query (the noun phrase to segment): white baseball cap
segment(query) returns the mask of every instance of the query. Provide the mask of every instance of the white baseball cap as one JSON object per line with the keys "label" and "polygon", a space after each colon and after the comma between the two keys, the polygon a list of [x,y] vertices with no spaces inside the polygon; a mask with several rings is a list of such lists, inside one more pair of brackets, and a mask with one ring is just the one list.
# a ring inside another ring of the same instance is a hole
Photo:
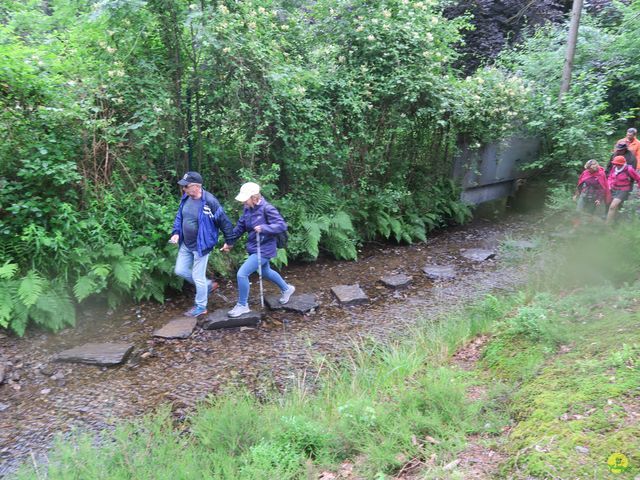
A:
{"label": "white baseball cap", "polygon": [[258,184],[251,182],[247,182],[241,186],[239,194],[234,198],[240,202],[244,202],[248,200],[251,196],[256,195],[260,193],[260,187]]}

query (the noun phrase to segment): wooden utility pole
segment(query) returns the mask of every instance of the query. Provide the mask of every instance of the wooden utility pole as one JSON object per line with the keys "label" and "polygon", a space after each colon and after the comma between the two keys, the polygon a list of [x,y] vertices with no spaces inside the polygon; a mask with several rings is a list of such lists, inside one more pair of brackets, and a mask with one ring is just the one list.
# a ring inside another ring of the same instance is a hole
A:
{"label": "wooden utility pole", "polygon": [[578,35],[578,31],[581,13],[583,5],[583,0],[573,0],[573,5],[566,51],[563,71],[562,76],[562,81],[560,89],[559,98],[561,99],[563,96],[569,89],[574,58]]}

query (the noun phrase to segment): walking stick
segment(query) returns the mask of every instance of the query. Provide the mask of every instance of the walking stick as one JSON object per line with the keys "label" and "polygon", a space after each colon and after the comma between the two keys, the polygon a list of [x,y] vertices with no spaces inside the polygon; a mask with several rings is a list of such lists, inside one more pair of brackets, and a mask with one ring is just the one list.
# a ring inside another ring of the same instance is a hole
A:
{"label": "walking stick", "polygon": [[260,233],[256,231],[257,239],[257,250],[258,262],[259,284],[260,292],[261,308],[264,309],[264,299],[263,288],[262,273],[261,250],[261,246]]}

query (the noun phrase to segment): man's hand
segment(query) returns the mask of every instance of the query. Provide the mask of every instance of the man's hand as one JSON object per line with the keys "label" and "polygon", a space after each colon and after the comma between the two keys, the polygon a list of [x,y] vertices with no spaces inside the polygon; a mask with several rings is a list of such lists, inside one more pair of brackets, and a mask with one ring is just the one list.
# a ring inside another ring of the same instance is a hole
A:
{"label": "man's hand", "polygon": [[173,244],[177,244],[179,240],[179,236],[178,234],[174,234],[169,240],[169,243]]}
{"label": "man's hand", "polygon": [[257,233],[261,233],[262,231],[262,226],[260,225],[258,225],[254,227],[254,231]]}
{"label": "man's hand", "polygon": [[595,205],[598,206],[599,206],[601,202],[599,201],[601,200],[595,200]]}
{"label": "man's hand", "polygon": [[220,251],[225,252],[229,252],[233,247],[225,243],[221,249],[220,250]]}
{"label": "man's hand", "polygon": [[573,198],[573,201],[576,201],[578,197],[576,193],[572,198]]}

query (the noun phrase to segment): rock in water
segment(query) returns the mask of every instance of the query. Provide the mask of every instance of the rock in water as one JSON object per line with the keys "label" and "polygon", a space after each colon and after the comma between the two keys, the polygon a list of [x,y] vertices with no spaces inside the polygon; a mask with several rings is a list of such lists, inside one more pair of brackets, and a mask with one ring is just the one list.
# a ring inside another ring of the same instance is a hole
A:
{"label": "rock in water", "polygon": [[455,278],[456,274],[455,267],[450,265],[426,265],[422,270],[429,279],[434,280],[447,280]]}
{"label": "rock in water", "polygon": [[254,327],[258,326],[262,319],[262,313],[258,311],[252,311],[235,318],[228,317],[226,309],[218,309],[200,319],[200,326],[204,329],[209,330],[225,328],[243,327]]}
{"label": "rock in water", "polygon": [[331,290],[342,306],[356,305],[366,303],[369,301],[368,297],[358,284],[353,285],[341,285],[332,287]]}
{"label": "rock in water", "polygon": [[90,343],[67,350],[60,353],[53,358],[57,361],[68,362],[84,363],[102,366],[112,366],[124,363],[131,353],[134,347],[128,344],[105,343],[101,344],[95,343]]}
{"label": "rock in water", "polygon": [[482,262],[494,257],[495,257],[496,253],[492,250],[480,249],[466,249],[461,252],[462,256],[470,260],[478,262]]}
{"label": "rock in water", "polygon": [[390,288],[396,289],[405,287],[409,285],[412,281],[412,277],[408,276],[404,274],[397,274],[395,275],[390,275],[382,277],[380,280],[381,283]]}
{"label": "rock in water", "polygon": [[160,337],[170,339],[187,339],[193,332],[197,323],[197,319],[192,317],[182,317],[172,320],[163,327],[153,332],[153,337]]}
{"label": "rock in water", "polygon": [[284,310],[291,311],[303,314],[320,307],[315,295],[311,294],[304,294],[296,295],[294,294],[286,305],[279,304],[279,296],[272,295],[264,298],[268,306],[272,310]]}

